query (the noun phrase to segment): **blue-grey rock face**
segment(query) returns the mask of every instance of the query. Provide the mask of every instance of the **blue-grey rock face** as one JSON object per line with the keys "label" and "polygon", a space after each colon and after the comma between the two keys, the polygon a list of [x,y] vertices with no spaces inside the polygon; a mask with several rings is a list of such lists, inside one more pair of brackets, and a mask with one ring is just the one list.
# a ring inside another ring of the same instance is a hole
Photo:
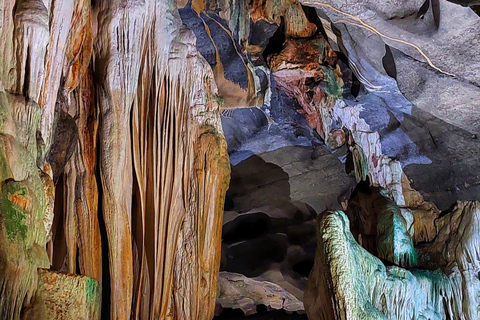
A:
{"label": "blue-grey rock face", "polygon": [[[417,252],[417,247],[424,242],[431,243],[441,232],[435,222],[442,217],[441,212],[460,199],[479,199],[480,177],[477,172],[480,146],[476,135],[480,133],[479,72],[480,18],[471,10],[443,0],[385,1],[300,0],[304,9],[299,14],[297,2],[289,1],[231,1],[208,2],[204,12],[197,13],[188,5],[180,10],[182,20],[197,34],[197,47],[214,69],[220,95],[227,94],[221,118],[232,167],[232,181],[227,196],[223,270],[275,282],[291,294],[301,296],[308,273],[302,267],[313,258],[311,219],[296,221],[294,211],[306,205],[316,214],[326,209],[345,210],[350,218],[356,216],[351,203],[362,202],[362,217],[350,222],[339,213],[329,214],[321,223],[315,266],[310,277],[317,289],[308,292],[307,314],[313,319],[431,319],[458,318],[462,311],[456,296],[470,297],[476,293],[475,281],[460,283],[459,275],[472,278],[474,273],[449,272],[439,259],[440,253]],[[351,195],[357,182],[382,190],[382,200],[368,207],[365,193],[360,200]],[[340,293],[317,288],[333,281]],[[469,308],[477,303],[470,299],[466,319],[477,319]],[[422,260],[429,256],[428,268]],[[320,280],[329,272],[332,278]],[[270,248],[262,252],[261,244]],[[235,94],[243,99],[230,99]],[[356,239],[368,252],[352,240]],[[349,235],[351,225],[354,236]]]}

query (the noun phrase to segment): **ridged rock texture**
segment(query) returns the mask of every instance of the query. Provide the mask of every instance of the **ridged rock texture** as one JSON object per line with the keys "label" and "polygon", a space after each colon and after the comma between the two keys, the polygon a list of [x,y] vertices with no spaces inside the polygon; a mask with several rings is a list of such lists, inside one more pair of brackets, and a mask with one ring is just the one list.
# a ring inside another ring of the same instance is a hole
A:
{"label": "ridged rock texture", "polygon": [[[311,224],[302,220],[302,210],[294,214],[291,205],[308,207],[317,212],[332,208],[343,209],[350,219],[343,223],[352,230],[353,237],[364,249],[356,244],[352,259],[365,255],[364,267],[382,270],[377,284],[373,272],[358,273],[359,263],[339,263],[344,269],[338,286],[347,286],[354,278],[367,283],[367,290],[354,293],[368,305],[365,317],[421,319],[427,318],[461,317],[453,292],[474,289],[452,282],[437,255],[430,254],[428,268],[423,262],[428,255],[421,250],[439,235],[438,224],[450,205],[460,199],[478,199],[478,173],[470,168],[478,167],[478,68],[479,18],[472,10],[444,1],[385,2],[371,1],[207,1],[201,1],[177,1],[182,20],[197,36],[196,46],[215,71],[216,82],[236,83],[236,90],[218,92],[224,97],[222,117],[232,168],[232,181],[227,196],[229,205],[225,217],[222,268],[226,272],[240,272],[254,279],[241,281],[254,292],[262,282],[271,281],[300,298],[307,278],[299,274],[299,264],[310,259],[312,247],[307,234]],[[324,319],[360,319],[360,313],[345,312],[345,306],[356,306],[355,301],[341,295],[323,297],[317,291],[315,299],[303,299],[309,318],[316,319],[319,315],[308,311],[335,303],[342,304],[337,313],[326,313]],[[220,291],[219,304],[243,309],[250,314],[254,309],[235,303],[239,292],[233,287],[230,292]],[[310,275],[308,282],[315,281],[318,274],[332,272],[329,252],[318,251],[314,259],[325,262]],[[230,99],[229,95],[239,92],[250,101]],[[292,231],[297,229],[305,231],[300,244]],[[268,248],[279,255],[262,253],[259,243]],[[328,155],[339,157],[337,167]],[[318,172],[317,179],[309,180],[311,172]],[[291,109],[304,117],[303,121],[292,114]],[[318,232],[333,232],[330,226]],[[418,307],[412,297],[419,295]],[[469,278],[476,278],[475,272],[470,271]],[[346,295],[355,289],[345,287]],[[459,68],[467,63],[468,71]]]}
{"label": "ridged rock texture", "polygon": [[[480,283],[475,272],[480,266],[478,251],[478,236],[475,232],[479,229],[479,202],[460,202],[453,210],[440,219],[437,238],[432,242],[421,246],[419,253],[422,264],[430,269],[403,269],[395,264],[387,267],[377,258],[359,245],[352,236],[347,216],[342,211],[332,212],[326,211],[318,218],[318,246],[314,265],[305,294],[305,305],[309,319],[476,319],[480,316],[479,309],[478,293],[480,289]],[[432,263],[434,256],[436,263]]]}
{"label": "ridged rock texture", "polygon": [[[230,171],[219,115],[217,91],[211,68],[196,49],[193,33],[182,26],[174,1],[132,1],[9,0],[0,2],[1,23],[0,132],[1,227],[0,240],[0,319],[36,318],[43,319],[99,319],[101,315],[115,319],[209,319],[213,317],[219,266],[223,203]],[[41,268],[60,271],[37,271]]]}
{"label": "ridged rock texture", "polygon": [[311,319],[480,320],[480,242],[480,177],[478,173],[480,154],[480,55],[480,23],[478,1],[442,0],[389,1],[355,0],[0,0],[0,319],[135,319],[210,320],[226,309],[239,309],[248,316],[263,308],[305,313]]}

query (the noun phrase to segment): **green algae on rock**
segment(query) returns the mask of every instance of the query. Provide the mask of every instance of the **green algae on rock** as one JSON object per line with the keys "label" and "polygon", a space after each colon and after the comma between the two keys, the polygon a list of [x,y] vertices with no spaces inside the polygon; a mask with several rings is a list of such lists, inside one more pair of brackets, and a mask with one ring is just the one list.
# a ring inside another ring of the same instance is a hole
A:
{"label": "green algae on rock", "polygon": [[[318,217],[318,244],[314,267],[310,276],[305,294],[305,307],[309,318],[322,320],[333,319],[351,320],[396,319],[402,320],[419,319],[458,319],[461,314],[457,308],[452,285],[447,276],[441,270],[409,270],[395,266],[386,267],[379,259],[369,253],[356,242],[350,232],[348,217],[341,211],[332,212],[326,211]],[[323,268],[327,267],[327,273]]]}

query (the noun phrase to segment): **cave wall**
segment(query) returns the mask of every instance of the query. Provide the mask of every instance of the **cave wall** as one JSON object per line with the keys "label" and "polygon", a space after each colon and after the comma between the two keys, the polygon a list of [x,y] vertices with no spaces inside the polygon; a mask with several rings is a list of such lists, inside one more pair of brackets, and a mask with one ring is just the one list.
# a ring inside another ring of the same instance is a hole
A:
{"label": "cave wall", "polygon": [[[478,200],[478,174],[473,169],[478,163],[476,138],[478,81],[477,69],[478,17],[472,10],[444,1],[391,2],[387,4],[368,1],[251,1],[179,1],[181,19],[197,34],[197,48],[206,57],[221,57],[207,60],[214,69],[221,62],[228,80],[239,84],[248,82],[242,71],[232,75],[228,70],[237,58],[257,71],[266,72],[268,88],[256,85],[264,105],[256,109],[244,104],[225,103],[222,114],[234,177],[229,195],[232,205],[224,216],[231,220],[225,226],[260,215],[275,216],[270,204],[300,199],[320,212],[328,206],[349,211],[356,199],[349,197],[354,191],[350,184],[341,182],[352,178],[380,190],[380,202],[363,208],[361,213],[375,219],[367,222],[362,216],[351,223],[375,231],[370,234],[353,230],[359,243],[380,259],[399,268],[385,273],[385,281],[395,283],[390,287],[380,282],[367,288],[373,303],[366,315],[390,318],[459,317],[462,311],[449,293],[424,297],[425,305],[417,305],[409,299],[416,290],[450,290],[471,291],[470,287],[449,281],[439,260],[429,266],[437,271],[408,275],[409,283],[396,282],[400,273],[409,272],[426,256],[417,255],[418,246],[432,242],[439,232],[437,222],[449,206],[461,199]],[[295,109],[306,118],[307,123],[295,122],[304,130],[313,134],[318,140],[306,138],[303,142],[288,138],[288,132],[299,133],[285,125],[285,118],[277,116],[280,110]],[[236,265],[229,271],[240,272],[240,264],[233,262],[249,250],[254,253],[258,239],[243,239],[241,244],[226,242],[226,265]],[[234,304],[231,300],[239,291],[232,285],[229,292],[222,291],[220,306],[234,306],[251,313],[255,304],[275,305],[274,300],[252,298],[247,291],[248,302]],[[250,273],[256,282],[251,282],[251,293],[268,280],[280,284],[284,290],[277,297],[284,296],[291,284],[283,272],[278,278]],[[331,298],[340,305],[337,313],[325,315],[325,319],[358,319],[359,313],[342,314],[344,307],[356,303],[346,301],[342,294]],[[332,172],[321,150],[341,156],[334,179],[328,175]],[[313,308],[327,308],[328,302],[305,300],[309,317],[318,318],[318,313],[309,312]],[[254,167],[263,161],[280,166],[289,177],[280,177],[263,166]],[[353,276],[337,275],[347,284],[354,277],[375,277],[356,273],[350,265],[345,271]],[[320,262],[318,272],[310,275],[316,281],[316,275],[335,270],[337,265],[325,268]],[[298,159],[300,145],[311,152],[311,159]],[[297,178],[312,187],[310,191],[294,186]],[[305,172],[319,171],[318,180],[309,181]],[[415,313],[390,309],[398,302]],[[221,290],[231,285],[225,281],[235,275],[224,273]],[[442,304],[442,298],[452,311],[439,306],[431,309],[430,304]],[[330,195],[330,202],[322,197],[335,188],[336,198]],[[270,266],[272,274],[279,264],[275,260]],[[394,300],[385,301],[382,294],[395,296]],[[224,28],[212,28],[213,20]],[[289,103],[276,89],[294,101]],[[367,268],[377,264],[368,258]],[[286,188],[280,187],[287,181],[291,184]],[[256,265],[269,264],[264,259]],[[461,68],[466,62],[470,71]],[[326,279],[325,286],[331,286],[331,281]],[[316,290],[316,299],[323,295]],[[246,274],[253,268],[244,267]],[[276,134],[280,127],[283,135]],[[319,159],[313,166],[311,160]]]}
{"label": "cave wall", "polygon": [[[220,238],[224,195],[228,185],[229,165],[218,110],[217,88],[212,71],[195,47],[193,33],[182,26],[173,1],[50,1],[2,1],[1,50],[2,166],[0,273],[1,287],[0,318],[17,319],[23,317],[72,318],[76,313],[80,319],[100,318],[100,302],[103,297],[103,316],[118,319],[138,318],[173,319],[212,319],[220,258]],[[86,300],[62,302],[66,295],[79,294],[82,281],[87,283]],[[70,280],[62,274],[87,275],[87,280]],[[57,270],[60,275],[37,272],[39,268]],[[80,312],[82,305],[95,311]],[[103,287],[102,291],[93,288],[90,282]],[[64,303],[68,305],[63,311],[56,308]]]}

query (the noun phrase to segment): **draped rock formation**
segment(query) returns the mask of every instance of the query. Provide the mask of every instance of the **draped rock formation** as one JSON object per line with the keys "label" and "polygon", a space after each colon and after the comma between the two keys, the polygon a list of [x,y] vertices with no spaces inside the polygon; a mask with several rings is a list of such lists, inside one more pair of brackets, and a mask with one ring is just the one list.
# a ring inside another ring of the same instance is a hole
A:
{"label": "draped rock formation", "polygon": [[340,0],[0,0],[0,305],[0,319],[214,319],[237,311],[245,315],[275,310],[287,317],[317,319],[453,319],[472,320],[480,318],[479,242],[480,160],[479,66],[480,20],[477,1],[443,0],[408,1]]}
{"label": "draped rock formation", "polygon": [[[410,271],[394,266],[387,267],[377,258],[369,253],[354,241],[350,231],[348,218],[342,211],[326,212],[319,218],[318,226],[319,230],[316,260],[306,292],[305,301],[308,316],[312,319],[433,319],[459,318],[461,313],[452,308],[454,298],[451,286],[445,275],[438,271]],[[327,272],[322,272],[323,266],[327,266]]]}
{"label": "draped rock formation", "polygon": [[[7,319],[32,318],[100,318],[101,282],[103,290],[103,314],[116,319],[140,318],[145,319],[209,319],[213,316],[220,255],[220,241],[223,201],[228,182],[229,167],[218,110],[217,90],[210,67],[195,49],[193,34],[182,26],[173,1],[98,1],[5,1],[1,3],[2,23],[1,125],[2,141],[0,280],[1,284],[0,317]],[[58,270],[63,274],[45,272],[37,273],[38,268]],[[89,276],[85,278],[71,278],[63,272]]]}
{"label": "draped rock formation", "polygon": [[[419,269],[407,270],[394,265],[386,267],[381,261],[361,247],[354,239],[350,231],[348,217],[342,212],[326,212],[318,218],[318,245],[315,263],[306,291],[305,302],[307,312],[310,319],[474,319],[479,316],[478,311],[479,302],[477,296],[480,288],[478,277],[472,273],[480,266],[476,247],[479,238],[471,232],[478,229],[478,202],[465,202],[458,204],[452,212],[442,217],[438,230],[437,240],[421,246],[420,261],[430,268],[440,267],[440,269],[423,270]],[[447,230],[451,226],[459,229],[461,236],[453,239],[458,232]],[[431,262],[435,255],[440,265]],[[328,272],[322,270],[326,265]]]}

